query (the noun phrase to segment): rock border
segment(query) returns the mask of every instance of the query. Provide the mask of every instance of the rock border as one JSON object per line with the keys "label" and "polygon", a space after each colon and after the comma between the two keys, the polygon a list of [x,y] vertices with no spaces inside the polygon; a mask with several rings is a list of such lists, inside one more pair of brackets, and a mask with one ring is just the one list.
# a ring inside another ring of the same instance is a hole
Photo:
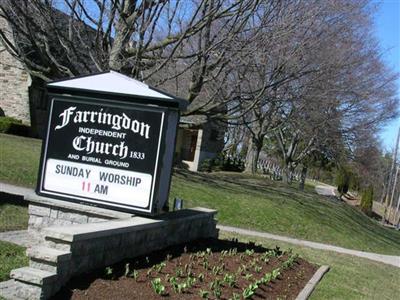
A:
{"label": "rock border", "polygon": [[319,282],[325,274],[329,271],[330,267],[326,265],[323,265],[316,271],[312,278],[311,278],[303,289],[296,298],[296,300],[307,300],[310,296]]}

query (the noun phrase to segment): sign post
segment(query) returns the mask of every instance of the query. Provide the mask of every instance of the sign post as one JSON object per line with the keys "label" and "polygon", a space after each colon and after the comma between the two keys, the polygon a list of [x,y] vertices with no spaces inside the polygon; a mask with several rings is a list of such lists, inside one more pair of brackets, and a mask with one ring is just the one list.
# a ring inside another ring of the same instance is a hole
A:
{"label": "sign post", "polygon": [[154,215],[160,213],[168,198],[176,135],[179,118],[179,110],[186,107],[186,102],[151,88],[142,83],[115,72],[110,72],[52,83],[48,85],[49,95],[49,118],[46,138],[43,145],[37,190],[37,194],[65,200],[143,214]]}

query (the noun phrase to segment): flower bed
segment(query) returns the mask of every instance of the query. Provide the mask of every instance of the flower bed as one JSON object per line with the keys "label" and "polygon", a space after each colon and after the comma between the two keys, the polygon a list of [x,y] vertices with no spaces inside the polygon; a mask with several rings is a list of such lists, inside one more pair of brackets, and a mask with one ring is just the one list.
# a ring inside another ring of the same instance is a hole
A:
{"label": "flower bed", "polygon": [[282,252],[279,248],[273,249],[266,249],[251,243],[246,244],[235,241],[228,241],[212,239],[207,239],[184,245],[175,246],[149,255],[108,267],[103,270],[75,278],[62,290],[53,299],[162,299],[290,299],[294,300],[318,268],[309,263],[290,251]]}

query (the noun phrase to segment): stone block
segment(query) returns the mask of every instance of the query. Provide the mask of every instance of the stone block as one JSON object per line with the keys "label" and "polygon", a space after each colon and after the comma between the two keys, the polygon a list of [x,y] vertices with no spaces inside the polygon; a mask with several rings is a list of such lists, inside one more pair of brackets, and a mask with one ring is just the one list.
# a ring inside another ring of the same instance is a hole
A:
{"label": "stone block", "polygon": [[75,223],[84,224],[88,222],[88,216],[82,213],[82,214],[72,212],[61,210],[58,213],[58,218],[64,220],[72,222],[70,223]]}
{"label": "stone block", "polygon": [[58,273],[58,268],[57,264],[48,262],[45,262],[31,258],[29,262],[29,267],[36,269],[54,273]]}
{"label": "stone block", "polygon": [[56,249],[43,246],[37,246],[29,248],[28,248],[26,252],[28,257],[47,262],[57,263],[62,261],[66,261],[71,259],[71,252],[67,251],[58,250]]}
{"label": "stone block", "polygon": [[53,220],[51,225],[60,226],[69,226],[73,224],[73,222],[69,220],[57,219],[55,219]]}
{"label": "stone block", "polygon": [[[45,217],[39,216],[35,216],[31,215],[30,218],[29,226],[37,229],[42,227],[43,222],[43,218]],[[32,222],[31,220],[32,217]]]}
{"label": "stone block", "polygon": [[65,251],[71,251],[71,243],[60,240],[50,238],[47,236],[45,236],[45,246],[55,249]]}
{"label": "stone block", "polygon": [[57,209],[52,208],[50,212],[50,218],[55,219],[59,218],[58,217],[58,214],[59,210]]}
{"label": "stone block", "polygon": [[88,219],[88,223],[96,223],[109,221],[109,219],[95,217],[89,216]]}
{"label": "stone block", "polygon": [[5,282],[0,282],[0,296],[6,299],[11,299],[15,300],[24,299],[43,299],[42,287],[26,283],[20,282],[12,279]]}
{"label": "stone block", "polygon": [[49,217],[50,215],[50,211],[51,211],[50,207],[45,206],[41,206],[30,204],[29,205],[28,211],[30,215],[42,216],[46,216]]}
{"label": "stone block", "polygon": [[57,274],[52,272],[49,272],[29,267],[23,267],[21,268],[12,270],[10,273],[10,277],[18,281],[35,284],[36,285],[45,285],[50,284],[56,281],[57,279]]}

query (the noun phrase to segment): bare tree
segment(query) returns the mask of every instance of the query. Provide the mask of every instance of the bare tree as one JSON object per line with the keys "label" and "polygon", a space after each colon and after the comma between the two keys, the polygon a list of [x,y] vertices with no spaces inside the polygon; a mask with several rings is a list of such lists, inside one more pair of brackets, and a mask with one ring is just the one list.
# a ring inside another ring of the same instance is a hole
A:
{"label": "bare tree", "polygon": [[[149,81],[157,85],[169,87],[167,83],[180,80],[185,76],[186,82],[182,81],[179,94],[194,103],[206,83],[218,74],[228,58],[225,54],[225,49],[235,35],[245,28],[248,21],[261,4],[259,0],[155,0],[138,1],[118,0],[94,0],[90,1],[78,0],[50,1],[30,0],[26,1],[16,0],[1,0],[0,5],[0,16],[8,21],[13,31],[15,43],[0,30],[0,37],[7,50],[25,65],[31,75],[47,81],[65,77],[71,77],[98,71],[116,70],[138,79]],[[204,101],[200,104],[191,106],[190,113],[204,106]]]}
{"label": "bare tree", "polygon": [[[385,122],[396,116],[397,112],[394,83],[396,76],[385,67],[380,58],[378,48],[369,32],[371,16],[364,3],[360,1],[343,3],[339,6],[337,1],[326,1],[316,4],[317,9],[306,23],[313,29],[296,41],[295,45],[300,45],[297,56],[292,55],[282,72],[288,73],[288,65],[292,66],[289,70],[289,74],[297,74],[279,86],[281,92],[277,95],[282,101],[284,110],[279,112],[277,116],[286,120],[277,123],[277,139],[279,143],[287,175],[310,154],[321,149],[326,149],[326,145],[346,145],[351,151],[351,146],[368,131],[375,131]],[[265,109],[263,114],[259,114],[262,118],[269,114]],[[289,48],[294,49],[292,36]],[[257,129],[258,124],[254,121],[256,125],[251,127]],[[272,101],[268,99],[267,103],[271,105]]]}

